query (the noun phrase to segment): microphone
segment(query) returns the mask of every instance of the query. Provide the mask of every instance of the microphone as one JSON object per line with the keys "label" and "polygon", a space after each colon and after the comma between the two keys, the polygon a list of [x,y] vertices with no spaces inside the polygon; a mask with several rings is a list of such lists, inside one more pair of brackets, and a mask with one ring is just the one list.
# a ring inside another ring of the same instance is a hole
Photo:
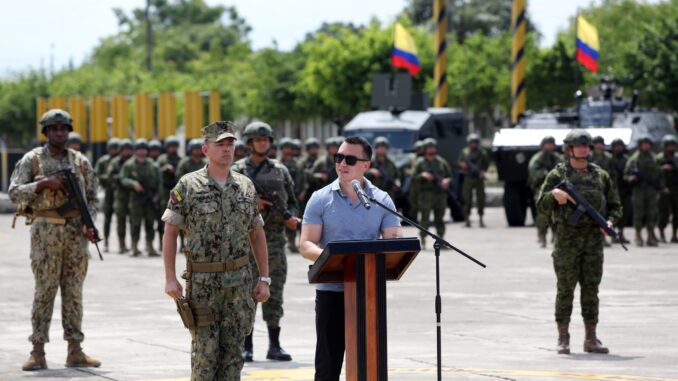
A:
{"label": "microphone", "polygon": [[360,182],[357,180],[352,180],[351,183],[352,188],[353,188],[357,195],[360,201],[363,205],[365,209],[370,209],[371,207],[370,203],[368,201],[368,197],[363,190],[360,185]]}

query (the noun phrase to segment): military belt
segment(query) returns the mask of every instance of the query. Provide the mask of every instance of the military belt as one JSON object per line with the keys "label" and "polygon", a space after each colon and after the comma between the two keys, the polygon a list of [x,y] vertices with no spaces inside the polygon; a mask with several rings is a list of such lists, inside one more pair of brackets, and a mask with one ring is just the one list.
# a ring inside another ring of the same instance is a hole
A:
{"label": "military belt", "polygon": [[210,273],[231,272],[245,266],[249,263],[249,257],[246,255],[230,261],[224,262],[195,262],[187,261],[187,272],[191,273],[194,272]]}

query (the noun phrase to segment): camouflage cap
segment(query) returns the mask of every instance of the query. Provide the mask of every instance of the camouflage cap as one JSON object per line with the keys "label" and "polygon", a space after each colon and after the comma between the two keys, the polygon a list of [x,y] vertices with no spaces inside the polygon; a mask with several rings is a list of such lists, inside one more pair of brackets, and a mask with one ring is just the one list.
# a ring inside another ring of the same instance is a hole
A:
{"label": "camouflage cap", "polygon": [[590,134],[586,130],[580,129],[574,129],[568,133],[564,139],[564,143],[569,146],[578,145],[592,145],[592,139]]}
{"label": "camouflage cap", "polygon": [[121,143],[120,139],[116,138],[112,138],[110,139],[109,139],[106,145],[107,149],[118,148],[120,147]]}
{"label": "camouflage cap", "polygon": [[232,122],[228,121],[218,121],[202,128],[201,131],[203,138],[206,140],[217,142],[228,138],[237,139],[234,133],[235,129],[235,126]]}
{"label": "camouflage cap", "polygon": [[76,132],[72,132],[72,131],[68,133],[68,138],[67,142],[70,143],[82,143],[82,140],[80,134]]}
{"label": "camouflage cap", "polygon": [[595,145],[596,144],[605,144],[605,141],[603,137],[601,136],[596,136],[592,139],[592,143]]}
{"label": "camouflage cap", "polygon": [[42,127],[41,131],[44,133],[45,132],[45,128],[49,126],[62,124],[69,127],[69,131],[73,131],[72,123],[72,119],[69,113],[61,109],[55,109],[51,109],[44,113],[40,119],[40,123]]}
{"label": "camouflage cap", "polygon": [[662,138],[662,142],[664,146],[671,144],[675,144],[674,145],[678,144],[678,139],[675,138],[677,137],[671,134],[667,134]]}

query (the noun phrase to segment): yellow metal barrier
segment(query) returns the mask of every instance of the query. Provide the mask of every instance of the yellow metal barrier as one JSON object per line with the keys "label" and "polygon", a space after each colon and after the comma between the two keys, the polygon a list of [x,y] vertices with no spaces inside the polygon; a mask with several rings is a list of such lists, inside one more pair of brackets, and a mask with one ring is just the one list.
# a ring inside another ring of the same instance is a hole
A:
{"label": "yellow metal barrier", "polygon": [[220,95],[217,91],[213,90],[209,94],[209,123],[213,123],[221,120],[220,103]]}
{"label": "yellow metal barrier", "polygon": [[200,130],[203,126],[204,120],[204,109],[202,99],[199,93],[195,91],[186,91],[184,94],[184,101],[185,113],[184,117],[185,133],[185,137],[188,139],[200,137]]}
{"label": "yellow metal barrier", "polygon": [[75,97],[70,97],[68,100],[68,108],[70,113],[73,120],[73,130],[80,135],[83,142],[88,142],[87,125],[87,117],[86,113],[85,100],[81,97],[77,96]]}
{"label": "yellow metal barrier", "polygon": [[111,98],[112,130],[112,136],[118,138],[129,138],[129,103],[127,97],[123,95],[116,95]]}
{"label": "yellow metal barrier", "polygon": [[165,92],[160,94],[158,98],[158,138],[162,140],[166,139],[168,136],[176,134],[177,125],[176,98],[174,94],[169,92]]}
{"label": "yellow metal barrier", "polygon": [[93,143],[107,142],[109,135],[108,128],[106,120],[108,116],[108,104],[103,96],[93,96],[90,101],[90,141]]}
{"label": "yellow metal barrier", "polygon": [[519,115],[525,111],[526,105],[525,76],[525,60],[524,56],[526,28],[526,0],[513,0],[512,11],[512,27],[513,31],[512,50],[512,55],[511,92],[512,98],[511,121],[513,125],[517,124]]}
{"label": "yellow metal barrier", "polygon": [[44,98],[37,98],[36,101],[36,137],[39,142],[45,142],[47,141],[46,137],[42,134],[41,129],[40,121],[43,115],[47,110],[47,100]]}
{"label": "yellow metal barrier", "polygon": [[141,138],[148,139],[152,139],[154,135],[154,129],[153,100],[151,96],[147,93],[137,94],[134,99],[134,133],[135,139]]}

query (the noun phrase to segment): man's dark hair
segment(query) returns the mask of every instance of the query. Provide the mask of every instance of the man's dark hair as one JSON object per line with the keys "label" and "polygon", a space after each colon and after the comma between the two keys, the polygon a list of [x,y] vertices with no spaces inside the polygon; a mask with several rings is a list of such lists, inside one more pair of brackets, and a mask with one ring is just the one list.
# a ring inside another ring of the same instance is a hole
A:
{"label": "man's dark hair", "polygon": [[364,138],[360,136],[352,136],[345,139],[344,142],[350,144],[357,145],[361,145],[363,149],[363,152],[365,156],[364,158],[370,160],[371,160],[373,151],[372,147],[368,141]]}

